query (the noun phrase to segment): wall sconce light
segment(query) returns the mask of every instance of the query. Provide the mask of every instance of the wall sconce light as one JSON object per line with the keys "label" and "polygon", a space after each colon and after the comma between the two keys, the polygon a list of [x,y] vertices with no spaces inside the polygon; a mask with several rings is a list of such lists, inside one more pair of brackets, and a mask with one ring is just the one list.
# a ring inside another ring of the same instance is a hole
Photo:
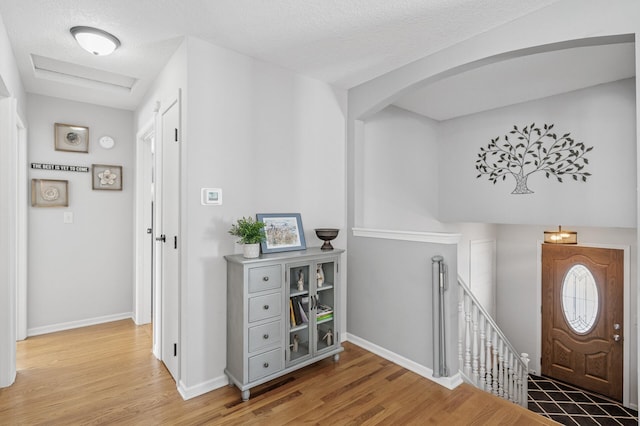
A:
{"label": "wall sconce light", "polygon": [[553,244],[577,244],[577,232],[573,231],[568,231],[562,230],[561,226],[559,226],[557,231],[544,231],[544,243]]}
{"label": "wall sconce light", "polygon": [[118,38],[107,32],[96,28],[84,26],[75,26],[70,29],[70,32],[82,48],[97,56],[108,55],[117,49],[121,44]]}

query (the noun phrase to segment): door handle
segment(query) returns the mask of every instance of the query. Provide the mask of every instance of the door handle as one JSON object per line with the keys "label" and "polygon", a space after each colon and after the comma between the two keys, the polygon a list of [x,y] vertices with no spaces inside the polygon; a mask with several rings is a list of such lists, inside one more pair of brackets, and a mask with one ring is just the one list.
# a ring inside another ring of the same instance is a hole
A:
{"label": "door handle", "polygon": [[615,342],[619,342],[621,340],[621,336],[619,334],[615,334],[613,335],[613,339]]}
{"label": "door handle", "polygon": [[160,241],[164,243],[166,242],[166,236],[167,235],[163,234],[162,233],[160,237],[155,237],[156,241]]}

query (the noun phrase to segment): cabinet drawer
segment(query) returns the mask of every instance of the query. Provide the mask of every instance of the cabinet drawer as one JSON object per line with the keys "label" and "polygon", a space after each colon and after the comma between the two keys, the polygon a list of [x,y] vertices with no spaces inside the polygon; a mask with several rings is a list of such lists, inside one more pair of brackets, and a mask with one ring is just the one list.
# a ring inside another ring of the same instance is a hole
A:
{"label": "cabinet drawer", "polygon": [[248,344],[249,352],[253,352],[257,350],[280,342],[281,338],[281,321],[277,321],[249,328],[249,340]]}
{"label": "cabinet drawer", "polygon": [[249,299],[249,322],[253,322],[281,315],[281,301],[282,297],[280,292],[276,293],[255,297]]}
{"label": "cabinet drawer", "polygon": [[270,289],[276,289],[281,287],[281,265],[273,265],[275,266],[262,267],[249,269],[248,279],[249,292],[252,293]]}
{"label": "cabinet drawer", "polygon": [[279,349],[274,350],[249,358],[249,382],[254,381],[279,371],[283,368],[284,358],[282,351]]}

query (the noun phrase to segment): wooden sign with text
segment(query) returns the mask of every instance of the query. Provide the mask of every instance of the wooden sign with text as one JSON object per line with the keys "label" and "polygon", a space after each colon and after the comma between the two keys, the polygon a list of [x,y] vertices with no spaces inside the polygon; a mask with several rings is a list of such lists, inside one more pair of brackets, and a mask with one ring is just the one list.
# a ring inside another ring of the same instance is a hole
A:
{"label": "wooden sign with text", "polygon": [[31,163],[31,169],[41,170],[60,171],[84,172],[89,172],[89,167],[83,166],[59,165],[54,164],[36,163]]}

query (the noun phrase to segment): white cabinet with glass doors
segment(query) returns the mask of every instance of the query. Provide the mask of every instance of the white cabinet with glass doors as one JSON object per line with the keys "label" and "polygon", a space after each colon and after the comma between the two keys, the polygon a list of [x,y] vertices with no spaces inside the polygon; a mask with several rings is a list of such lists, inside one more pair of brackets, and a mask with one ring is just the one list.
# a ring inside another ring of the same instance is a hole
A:
{"label": "white cabinet with glass doors", "polygon": [[343,348],[340,344],[339,328],[340,312],[340,260],[344,250],[336,249],[323,252],[319,247],[300,251],[264,254],[255,259],[248,259],[240,255],[225,256],[227,263],[227,364],[225,371],[230,383],[241,389],[243,401],[249,399],[251,388],[267,382],[290,372],[331,356],[337,361]]}
{"label": "white cabinet with glass doors", "polygon": [[336,310],[338,298],[339,283],[337,279],[339,275],[339,257],[330,257],[310,262],[291,263],[286,265],[285,292],[285,307],[289,313],[287,324],[287,336],[286,366],[291,366],[340,347],[339,342],[339,335],[337,323],[338,317]]}

